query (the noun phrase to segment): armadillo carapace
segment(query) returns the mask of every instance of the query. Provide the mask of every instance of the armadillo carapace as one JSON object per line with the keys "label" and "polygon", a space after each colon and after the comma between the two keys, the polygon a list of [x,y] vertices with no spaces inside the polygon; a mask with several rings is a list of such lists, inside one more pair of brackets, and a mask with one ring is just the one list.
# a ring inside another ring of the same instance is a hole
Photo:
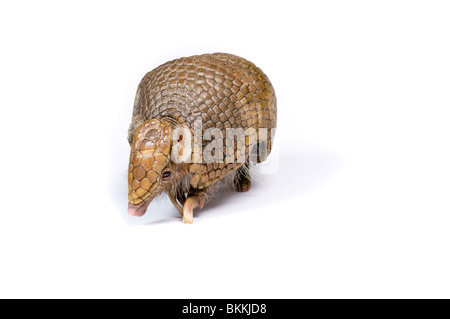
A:
{"label": "armadillo carapace", "polygon": [[160,193],[167,193],[172,202],[181,214],[185,223],[193,223],[193,208],[202,208],[205,202],[214,195],[214,189],[217,181],[232,180],[237,191],[246,192],[250,187],[250,179],[248,169],[250,160],[256,158],[255,162],[260,162],[270,153],[276,122],[276,99],[273,87],[265,74],[251,62],[234,55],[222,53],[216,53],[185,57],[168,62],[147,73],[139,84],[135,100],[132,121],[127,135],[131,148],[128,178],[128,186],[129,214],[135,216],[140,216],[145,213],[150,202]]}

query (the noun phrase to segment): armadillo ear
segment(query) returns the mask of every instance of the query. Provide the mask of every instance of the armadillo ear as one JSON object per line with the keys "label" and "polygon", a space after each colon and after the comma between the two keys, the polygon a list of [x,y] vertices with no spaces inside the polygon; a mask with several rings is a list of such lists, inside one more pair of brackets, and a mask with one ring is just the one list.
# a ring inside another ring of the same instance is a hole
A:
{"label": "armadillo ear", "polygon": [[172,141],[172,134],[173,130],[171,124],[170,124],[166,121],[161,121],[160,124],[160,131],[161,135],[158,143],[159,143],[158,147],[163,154],[170,157],[170,153]]}
{"label": "armadillo ear", "polygon": [[128,134],[128,141],[131,147],[132,141],[133,143],[133,138],[137,128],[144,122],[144,118],[141,114],[137,114],[139,115],[134,116],[131,123],[129,127]]}

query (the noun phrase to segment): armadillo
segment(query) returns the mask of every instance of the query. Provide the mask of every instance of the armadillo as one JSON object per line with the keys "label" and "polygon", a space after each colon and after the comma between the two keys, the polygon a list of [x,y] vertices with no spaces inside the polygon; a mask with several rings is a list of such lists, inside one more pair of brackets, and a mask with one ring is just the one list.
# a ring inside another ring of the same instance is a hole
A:
{"label": "armadillo", "polygon": [[[157,195],[167,194],[173,204],[180,213],[184,223],[193,223],[193,210],[202,207],[214,194],[215,185],[230,179],[237,192],[245,192],[250,189],[251,181],[248,172],[251,154],[256,154],[256,163],[264,160],[270,154],[277,119],[276,98],[272,84],[262,70],[246,59],[226,53],[215,53],[185,57],[173,60],[159,66],[146,74],[139,84],[136,95],[131,123],[128,132],[128,139],[131,149],[128,172],[128,213],[133,216],[142,216],[146,211],[150,203]],[[211,140],[211,136],[202,136],[208,131],[214,129],[220,133],[215,153],[222,151],[231,156],[231,160],[224,161],[224,156],[213,157],[218,160],[213,161],[202,158],[202,150],[207,151],[206,141]],[[241,128],[248,134],[250,128],[257,132],[267,129],[265,134],[255,134],[256,141],[246,134],[244,148],[236,147],[237,143],[232,135],[233,142],[224,147],[223,140],[229,137],[228,131]],[[184,157],[183,161],[175,161],[174,149],[178,142],[177,152]],[[173,136],[177,128],[183,128],[188,134]],[[180,146],[184,136],[187,147]]]}

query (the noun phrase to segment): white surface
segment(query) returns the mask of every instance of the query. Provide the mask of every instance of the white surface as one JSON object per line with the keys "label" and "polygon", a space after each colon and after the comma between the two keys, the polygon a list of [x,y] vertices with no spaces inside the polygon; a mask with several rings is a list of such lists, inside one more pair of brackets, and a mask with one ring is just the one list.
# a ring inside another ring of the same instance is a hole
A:
{"label": "white surface", "polygon": [[[450,297],[449,252],[450,235],[449,168],[450,6],[446,1],[359,1],[281,2],[245,1],[209,2],[130,1],[27,2],[0,4],[1,55],[0,66],[1,193],[0,222],[0,297],[231,297],[236,298],[285,297]],[[165,200],[152,205],[148,214],[140,219],[126,216],[126,173],[129,149],[126,134],[137,85],[146,72],[171,58],[215,51],[230,52],[251,59],[269,75],[278,95],[279,119],[276,143],[280,153],[278,174],[259,176],[248,194],[227,193],[196,214],[194,225],[183,225],[175,209]]]}

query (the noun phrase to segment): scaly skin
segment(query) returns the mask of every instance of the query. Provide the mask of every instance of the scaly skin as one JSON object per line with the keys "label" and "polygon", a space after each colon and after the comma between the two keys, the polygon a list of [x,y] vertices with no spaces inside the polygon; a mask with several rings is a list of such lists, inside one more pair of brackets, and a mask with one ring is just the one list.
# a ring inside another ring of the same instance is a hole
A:
{"label": "scaly skin", "polygon": [[[190,207],[202,207],[209,189],[212,185],[245,164],[235,161],[231,163],[214,163],[195,162],[197,154],[192,154],[193,163],[185,164],[176,164],[171,161],[170,155],[172,143],[171,136],[173,129],[179,126],[187,127],[194,134],[195,121],[201,121],[203,132],[209,128],[219,128],[224,138],[226,128],[260,129],[268,128],[267,151],[268,156],[272,147],[271,130],[276,127],[276,97],[272,86],[266,75],[252,63],[242,58],[230,54],[216,53],[181,58],[165,63],[145,75],[138,87],[133,112],[133,116],[128,135],[131,151],[128,180],[129,184],[129,212],[133,215],[142,215],[153,198],[161,192],[167,192],[174,203],[177,199],[183,204],[187,198]],[[237,176],[235,180],[243,182],[237,186],[237,191],[247,191],[250,186],[250,179]],[[181,185],[180,179],[188,175],[189,189]],[[248,159],[250,147],[246,147],[244,157]],[[252,142],[247,138],[245,142],[248,145]],[[182,214],[181,207],[175,205]],[[239,156],[237,148],[235,156]]]}

